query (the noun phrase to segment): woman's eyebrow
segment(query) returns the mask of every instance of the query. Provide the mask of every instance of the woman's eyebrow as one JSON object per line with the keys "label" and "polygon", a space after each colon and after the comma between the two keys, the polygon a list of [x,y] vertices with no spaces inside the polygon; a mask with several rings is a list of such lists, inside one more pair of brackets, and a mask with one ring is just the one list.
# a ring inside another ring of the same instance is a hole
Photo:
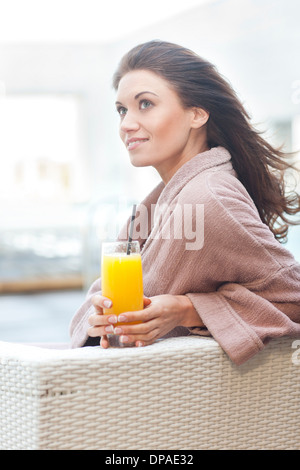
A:
{"label": "woman's eyebrow", "polygon": [[137,99],[143,94],[149,93],[154,95],[157,96],[159,96],[155,93],[150,91],[143,91],[139,93],[133,98]]}
{"label": "woman's eyebrow", "polygon": [[[159,96],[155,93],[150,91],[143,91],[141,92],[136,95],[135,95],[134,99],[138,99],[142,94],[152,94],[156,96]],[[115,102],[116,106],[118,104],[123,104],[119,101],[117,101]]]}

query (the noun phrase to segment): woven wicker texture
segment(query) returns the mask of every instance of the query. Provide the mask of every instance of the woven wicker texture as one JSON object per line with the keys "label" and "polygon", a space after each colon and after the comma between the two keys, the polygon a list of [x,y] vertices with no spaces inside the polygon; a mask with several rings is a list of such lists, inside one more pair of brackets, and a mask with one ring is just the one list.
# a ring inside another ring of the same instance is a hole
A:
{"label": "woven wicker texture", "polygon": [[164,340],[144,348],[112,349],[106,350],[96,347],[71,350],[55,350],[10,343],[0,342],[0,449],[48,449],[53,450],[136,449],[166,450],[210,449],[300,449],[298,427],[300,420],[300,367],[292,359],[292,339],[285,338],[272,341],[265,349],[245,364],[237,368],[212,338],[187,337]]}

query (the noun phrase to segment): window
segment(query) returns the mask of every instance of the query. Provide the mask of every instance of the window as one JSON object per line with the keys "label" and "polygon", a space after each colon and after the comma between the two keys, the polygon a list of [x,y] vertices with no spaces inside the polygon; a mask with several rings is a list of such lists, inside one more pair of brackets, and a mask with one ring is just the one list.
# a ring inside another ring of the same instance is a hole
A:
{"label": "window", "polygon": [[82,246],[81,223],[83,219],[79,203],[87,201],[88,196],[84,188],[88,188],[84,178],[85,172],[80,115],[81,98],[71,95],[16,95],[6,96],[0,91],[0,217],[0,292],[60,286],[76,286],[82,284]]}
{"label": "window", "polygon": [[83,161],[79,152],[82,147],[80,127],[79,99],[71,95],[20,95],[6,96],[2,94],[0,110],[0,156],[0,200],[13,201],[66,202],[78,201],[86,198],[84,180],[84,174]]}

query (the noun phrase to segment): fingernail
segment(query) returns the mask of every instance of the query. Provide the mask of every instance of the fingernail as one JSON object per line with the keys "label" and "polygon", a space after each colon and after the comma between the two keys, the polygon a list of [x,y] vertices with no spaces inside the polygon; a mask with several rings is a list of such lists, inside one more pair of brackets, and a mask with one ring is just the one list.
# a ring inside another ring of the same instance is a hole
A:
{"label": "fingernail", "polygon": [[122,329],[120,327],[116,327],[114,330],[114,333],[117,334],[117,335],[122,333]]}
{"label": "fingernail", "polygon": [[121,314],[121,315],[118,316],[118,320],[121,322],[126,322],[127,321],[127,317],[126,316]]}
{"label": "fingernail", "polygon": [[114,333],[114,329],[112,325],[105,327],[105,331],[108,333]]}
{"label": "fingernail", "polygon": [[109,300],[105,300],[103,303],[104,307],[106,308],[110,308],[112,304],[113,303]]}
{"label": "fingernail", "polygon": [[143,345],[144,344],[140,341],[137,341],[136,344],[137,347],[142,347]]}
{"label": "fingernail", "polygon": [[111,316],[108,318],[108,322],[110,323],[114,323],[112,324],[117,323],[117,317],[115,316]]}
{"label": "fingernail", "polygon": [[123,335],[121,336],[120,337],[120,341],[123,343],[128,342],[129,339],[128,336]]}

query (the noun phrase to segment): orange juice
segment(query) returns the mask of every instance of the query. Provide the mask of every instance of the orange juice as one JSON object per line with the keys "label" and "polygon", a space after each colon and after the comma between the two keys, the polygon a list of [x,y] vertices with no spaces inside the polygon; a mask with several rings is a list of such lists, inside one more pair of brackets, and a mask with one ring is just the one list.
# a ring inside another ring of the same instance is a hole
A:
{"label": "orange juice", "polygon": [[102,283],[102,295],[112,300],[113,306],[109,309],[104,309],[104,314],[118,315],[124,312],[143,310],[143,290],[142,263],[140,253],[132,253],[130,254],[114,252],[115,253],[103,253],[102,258],[102,271],[101,275]]}

